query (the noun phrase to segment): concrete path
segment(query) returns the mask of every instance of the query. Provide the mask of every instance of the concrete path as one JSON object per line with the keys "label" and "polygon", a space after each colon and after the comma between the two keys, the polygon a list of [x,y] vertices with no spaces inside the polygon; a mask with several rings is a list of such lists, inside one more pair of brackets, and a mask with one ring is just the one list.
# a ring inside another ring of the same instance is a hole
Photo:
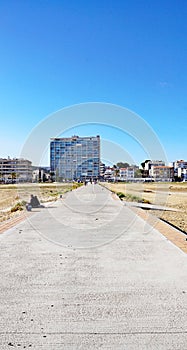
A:
{"label": "concrete path", "polygon": [[116,198],[107,190],[97,185],[90,185],[69,193],[64,198],[47,208],[38,210],[26,221],[16,226],[0,236],[0,282],[0,349],[73,350],[82,349],[147,350],[187,350],[187,255],[179,249]]}

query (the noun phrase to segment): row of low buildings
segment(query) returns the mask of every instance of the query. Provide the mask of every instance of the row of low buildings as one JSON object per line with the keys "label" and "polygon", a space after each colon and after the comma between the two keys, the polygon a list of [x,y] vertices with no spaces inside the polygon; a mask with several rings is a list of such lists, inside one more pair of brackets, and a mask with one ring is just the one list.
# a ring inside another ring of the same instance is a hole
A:
{"label": "row of low buildings", "polygon": [[159,160],[153,161],[155,160],[146,160],[145,162],[141,163],[141,167],[142,177],[147,179],[147,180],[151,179],[157,181],[187,181],[187,161],[182,160],[178,160],[169,164],[168,167],[163,161]]}
{"label": "row of low buildings", "polygon": [[[172,163],[167,166],[164,161],[153,161],[149,160],[144,162],[144,166],[142,167],[130,166],[126,168],[121,168],[117,169],[114,167],[107,167],[103,173],[103,179],[107,181],[140,181],[140,177],[144,181],[187,181],[187,161],[181,160],[176,161]],[[137,168],[140,170],[137,178]]]}
{"label": "row of low buildings", "polygon": [[101,161],[100,152],[100,135],[87,137],[72,136],[71,138],[52,138],[50,141],[50,168],[33,167],[31,161],[25,159],[15,158],[11,159],[10,157],[0,159],[0,181],[5,183],[24,182],[62,181],[67,181],[93,179],[102,179],[106,181],[135,181],[137,177],[149,181],[183,181],[187,180],[187,161],[179,160],[172,163],[167,166],[162,160],[147,160],[142,163],[140,168],[136,165],[123,168],[105,166]]}
{"label": "row of low buildings", "polygon": [[[135,173],[137,167],[138,170],[138,167],[134,166],[130,166],[125,168],[120,168],[107,166],[106,168],[105,166],[105,171],[103,172],[101,177],[106,181],[129,181],[135,178]],[[103,165],[102,166],[103,168]]]}

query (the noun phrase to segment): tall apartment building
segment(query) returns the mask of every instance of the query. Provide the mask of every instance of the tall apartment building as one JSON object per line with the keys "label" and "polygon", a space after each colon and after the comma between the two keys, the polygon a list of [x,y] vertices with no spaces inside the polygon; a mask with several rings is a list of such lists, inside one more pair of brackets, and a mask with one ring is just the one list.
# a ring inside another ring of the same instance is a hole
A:
{"label": "tall apartment building", "polygon": [[51,138],[50,147],[50,164],[51,172],[54,172],[56,174],[56,178],[60,180],[74,180],[81,179],[79,180],[90,179],[95,179],[99,177],[100,171],[100,136],[96,135],[98,136],[86,137],[73,136],[69,138]]}
{"label": "tall apartment building", "polygon": [[7,182],[31,182],[32,180],[32,162],[26,159],[19,158],[15,158],[11,159],[10,157],[6,158],[0,158],[0,177],[1,181],[6,183]]}

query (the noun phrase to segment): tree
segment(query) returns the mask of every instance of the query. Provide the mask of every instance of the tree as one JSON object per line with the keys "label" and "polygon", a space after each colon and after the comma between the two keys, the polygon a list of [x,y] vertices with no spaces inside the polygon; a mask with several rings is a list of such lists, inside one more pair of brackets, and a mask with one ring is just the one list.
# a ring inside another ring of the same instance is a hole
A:
{"label": "tree", "polygon": [[14,180],[16,180],[17,176],[18,175],[14,172],[11,173],[11,179],[13,184]]}
{"label": "tree", "polygon": [[149,173],[149,171],[147,170],[145,170],[145,164],[149,162],[151,160],[146,159],[148,160],[145,160],[145,161],[141,163],[141,168],[142,166],[141,173],[143,178],[148,177]]}
{"label": "tree", "polygon": [[151,161],[148,159],[146,160],[145,161],[141,163],[142,168],[145,169],[145,164]]}
{"label": "tree", "polygon": [[4,181],[3,172],[0,172],[0,183],[4,183]]}
{"label": "tree", "polygon": [[43,172],[42,181],[45,182],[47,181],[47,178],[45,172]]}
{"label": "tree", "polygon": [[115,179],[116,182],[116,179],[119,175],[120,170],[118,169],[120,168],[115,167],[114,173]]}
{"label": "tree", "polygon": [[51,182],[54,182],[55,180],[55,172],[51,171],[50,172],[50,178]]}
{"label": "tree", "polygon": [[134,174],[135,178],[141,178],[142,176],[142,171],[139,169],[138,168],[135,172],[135,176]]}
{"label": "tree", "polygon": [[118,168],[126,168],[130,166],[129,163],[125,162],[120,162],[122,161],[119,162],[116,164]]}

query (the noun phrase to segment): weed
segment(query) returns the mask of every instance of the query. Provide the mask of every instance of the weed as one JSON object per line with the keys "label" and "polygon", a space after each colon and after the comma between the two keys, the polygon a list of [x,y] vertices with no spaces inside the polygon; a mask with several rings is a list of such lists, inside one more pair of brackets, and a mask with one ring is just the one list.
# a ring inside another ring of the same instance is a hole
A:
{"label": "weed", "polygon": [[127,196],[125,194],[121,192],[118,192],[116,193],[117,195],[121,200],[125,197]]}
{"label": "weed", "polygon": [[11,213],[18,211],[22,211],[23,210],[23,206],[22,202],[18,202],[18,203],[14,205],[11,209]]}
{"label": "weed", "polygon": [[129,194],[126,194],[126,195],[122,192],[118,192],[116,193],[121,200],[126,199],[124,200],[129,201],[141,203],[145,203],[150,204],[149,200],[147,200],[143,198],[143,199],[140,197]]}

